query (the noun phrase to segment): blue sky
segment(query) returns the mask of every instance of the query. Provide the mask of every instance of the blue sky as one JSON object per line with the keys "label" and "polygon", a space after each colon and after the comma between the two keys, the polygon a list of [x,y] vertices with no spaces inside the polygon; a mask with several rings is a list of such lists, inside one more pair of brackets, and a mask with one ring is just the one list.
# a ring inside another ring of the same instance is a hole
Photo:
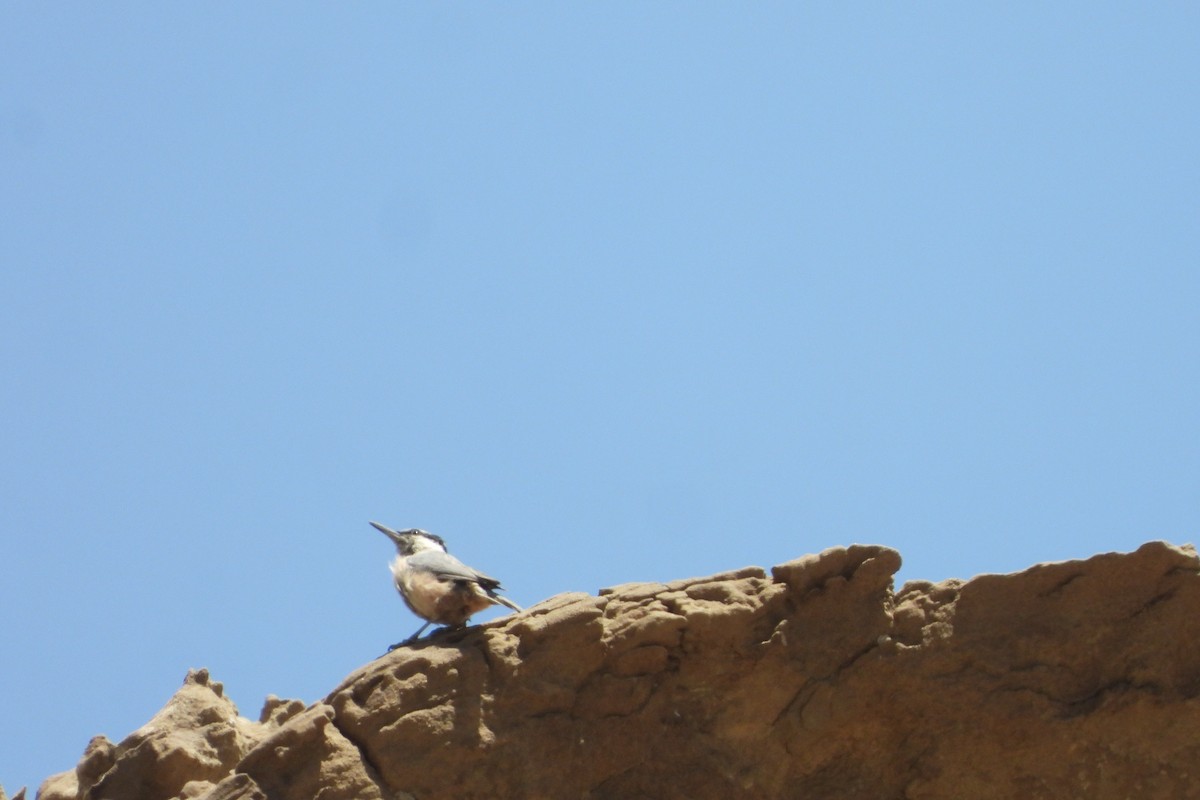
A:
{"label": "blue sky", "polygon": [[267,692],[312,701],[419,624],[393,595],[386,569],[390,544],[366,520],[441,532],[457,556],[497,577],[526,606],[557,593],[774,563],[849,542],[885,543],[903,552],[901,579],[963,577],[1135,546],[1146,540],[1192,541],[1200,524],[1200,201],[1200,14],[1194,4],[504,4],[21,4],[6,5],[0,38],[0,403],[3,425],[0,780],[9,791],[73,766],[93,733],[119,739],[150,718],[193,667],[207,666],[252,718]]}

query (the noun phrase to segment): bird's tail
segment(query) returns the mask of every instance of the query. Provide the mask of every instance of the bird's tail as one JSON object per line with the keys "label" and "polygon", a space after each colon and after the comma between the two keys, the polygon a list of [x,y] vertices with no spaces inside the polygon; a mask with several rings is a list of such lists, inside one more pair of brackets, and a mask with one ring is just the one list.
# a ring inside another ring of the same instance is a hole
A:
{"label": "bird's tail", "polygon": [[488,593],[492,600],[509,608],[516,612],[520,612],[524,610],[521,607],[510,600],[494,592],[488,592]]}

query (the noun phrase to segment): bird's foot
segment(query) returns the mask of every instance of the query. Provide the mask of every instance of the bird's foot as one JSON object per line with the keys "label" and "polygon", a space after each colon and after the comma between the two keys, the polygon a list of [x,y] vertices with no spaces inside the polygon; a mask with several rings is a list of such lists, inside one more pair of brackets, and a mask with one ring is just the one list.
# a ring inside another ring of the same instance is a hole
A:
{"label": "bird's foot", "polygon": [[387,652],[390,653],[399,648],[408,646],[419,640],[419,636],[415,634],[400,642],[391,645],[387,648]]}
{"label": "bird's foot", "polygon": [[[400,642],[390,645],[387,649],[388,654],[399,648],[408,646],[420,640],[420,634],[424,631],[424,627],[419,631],[406,639]],[[464,630],[466,626],[461,624],[459,625],[448,625],[436,628],[425,639],[432,639],[445,633]]]}

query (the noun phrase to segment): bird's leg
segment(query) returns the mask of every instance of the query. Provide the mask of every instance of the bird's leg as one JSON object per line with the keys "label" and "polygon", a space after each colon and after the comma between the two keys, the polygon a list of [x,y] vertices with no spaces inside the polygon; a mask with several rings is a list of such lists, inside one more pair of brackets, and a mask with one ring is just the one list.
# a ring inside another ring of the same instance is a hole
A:
{"label": "bird's leg", "polygon": [[412,635],[406,639],[390,646],[389,645],[388,652],[391,652],[396,649],[411,644],[417,640],[427,627],[432,623],[428,621]]}

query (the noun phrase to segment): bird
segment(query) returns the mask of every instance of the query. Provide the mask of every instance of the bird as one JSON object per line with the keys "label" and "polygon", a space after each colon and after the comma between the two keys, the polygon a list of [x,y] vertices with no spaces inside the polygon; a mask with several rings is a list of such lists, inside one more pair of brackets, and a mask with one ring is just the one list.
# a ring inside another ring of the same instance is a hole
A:
{"label": "bird", "polygon": [[522,608],[498,593],[501,582],[470,567],[448,553],[445,542],[441,537],[418,528],[397,531],[372,520],[369,524],[390,538],[397,546],[397,555],[390,564],[394,585],[409,609],[426,622],[411,637],[389,647],[388,652],[416,641],[429,625],[435,623],[461,629],[472,615],[492,605],[503,605],[519,613]]}

